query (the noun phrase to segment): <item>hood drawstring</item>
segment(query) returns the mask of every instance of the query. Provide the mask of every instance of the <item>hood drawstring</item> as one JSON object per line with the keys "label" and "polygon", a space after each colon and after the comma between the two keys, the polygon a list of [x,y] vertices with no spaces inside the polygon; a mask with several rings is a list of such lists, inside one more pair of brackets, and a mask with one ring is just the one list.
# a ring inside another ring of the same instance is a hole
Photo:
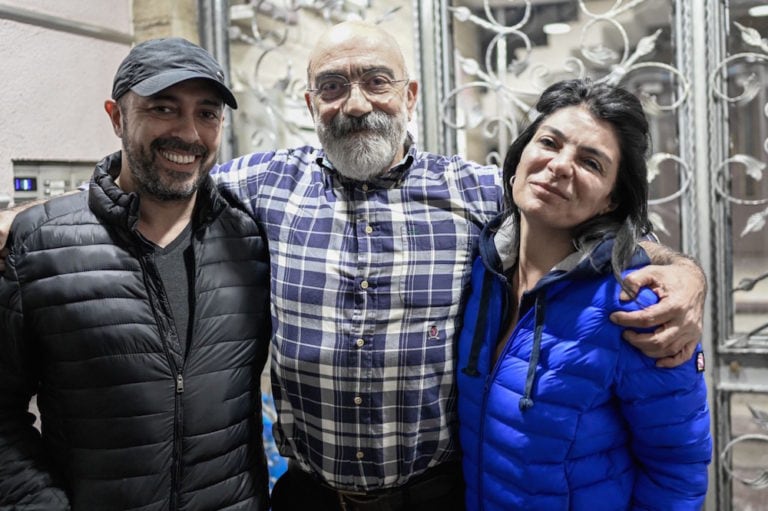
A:
{"label": "hood drawstring", "polygon": [[477,321],[475,327],[473,339],[467,364],[461,371],[468,376],[477,376],[480,374],[477,368],[479,356],[483,343],[484,334],[489,316],[488,307],[491,295],[490,289],[494,276],[491,271],[485,271],[483,281]]}
{"label": "hood drawstring", "polygon": [[524,393],[523,397],[519,400],[519,408],[522,413],[531,408],[534,404],[532,397],[534,380],[541,349],[541,340],[544,323],[544,296],[545,292],[541,292],[536,295],[535,304],[535,324],[533,344],[526,379]]}

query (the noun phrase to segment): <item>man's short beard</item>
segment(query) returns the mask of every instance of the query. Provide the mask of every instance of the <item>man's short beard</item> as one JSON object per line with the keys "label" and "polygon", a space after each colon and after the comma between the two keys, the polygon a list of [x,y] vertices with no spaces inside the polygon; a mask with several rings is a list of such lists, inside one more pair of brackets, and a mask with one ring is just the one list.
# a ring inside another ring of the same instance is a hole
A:
{"label": "man's short beard", "polygon": [[357,181],[368,181],[389,171],[396,154],[404,145],[407,134],[407,115],[389,115],[380,111],[374,111],[362,117],[350,117],[340,112],[326,125],[317,116],[315,121],[318,137],[329,160],[341,175]]}
{"label": "man's short beard", "polygon": [[[133,177],[137,192],[141,195],[147,196],[160,201],[179,201],[188,199],[193,196],[207,177],[210,167],[206,169],[201,168],[193,182],[187,184],[183,183],[188,179],[188,174],[178,173],[179,181],[168,184],[164,183],[158,171],[156,159],[160,149],[181,149],[202,155],[201,162],[205,162],[208,154],[206,148],[200,145],[186,143],[176,138],[169,138],[157,139],[152,142],[148,150],[138,144],[132,144],[127,137],[127,129],[124,129],[122,138],[123,142],[123,153]],[[166,176],[173,179],[175,173],[171,171],[166,171]]]}

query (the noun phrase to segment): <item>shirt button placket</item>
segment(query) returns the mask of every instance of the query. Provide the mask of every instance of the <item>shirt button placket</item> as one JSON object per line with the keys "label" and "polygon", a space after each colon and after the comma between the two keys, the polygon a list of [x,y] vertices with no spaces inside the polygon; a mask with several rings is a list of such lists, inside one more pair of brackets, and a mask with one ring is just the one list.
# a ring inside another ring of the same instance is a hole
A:
{"label": "shirt button placket", "polygon": [[[371,357],[366,355],[362,349],[373,339],[365,339],[365,327],[356,333],[353,343],[353,348],[359,356],[360,378],[357,384],[357,388],[351,399],[357,411],[358,425],[364,432],[370,425],[369,409],[363,406],[365,400],[364,396],[371,391],[370,386]],[[359,261],[372,261],[376,259],[375,238],[375,221],[371,221],[370,213],[367,209],[369,204],[366,198],[359,202],[367,207],[358,212],[357,216],[358,255]],[[371,328],[375,319],[376,310],[367,308],[372,299],[376,289],[376,275],[371,273],[371,268],[368,263],[364,263],[359,267],[362,278],[359,283],[359,288],[362,292],[363,313],[361,317],[364,325]],[[354,455],[357,462],[362,462],[366,456],[365,451],[368,447],[368,440],[361,436],[357,441],[357,448]],[[364,183],[359,188],[367,198],[370,192],[370,186]]]}

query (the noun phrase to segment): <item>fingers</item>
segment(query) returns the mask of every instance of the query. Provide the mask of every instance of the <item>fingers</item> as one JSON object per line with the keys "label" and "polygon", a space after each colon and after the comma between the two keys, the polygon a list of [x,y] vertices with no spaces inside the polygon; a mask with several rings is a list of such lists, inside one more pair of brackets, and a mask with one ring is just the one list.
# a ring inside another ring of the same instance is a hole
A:
{"label": "fingers", "polygon": [[630,330],[626,330],[623,335],[624,339],[648,356],[657,359],[657,367],[674,367],[683,363],[691,358],[698,343],[699,338],[688,331],[684,331],[677,327],[670,327],[662,326],[654,331],[647,333],[640,333]]}
{"label": "fingers", "polygon": [[[619,300],[623,302],[629,301],[633,298],[623,287],[622,289],[619,296]],[[638,289],[638,288],[631,287],[631,288],[635,294],[637,293]]]}
{"label": "fingers", "polygon": [[695,341],[684,346],[683,349],[676,354],[670,357],[665,357],[657,360],[656,366],[662,368],[671,368],[676,367],[686,362],[692,358],[697,344]]}
{"label": "fingers", "polygon": [[673,307],[669,300],[665,300],[640,310],[631,312],[621,311],[615,312],[610,315],[610,320],[621,326],[628,328],[635,328],[646,329],[672,321],[679,318],[680,311]]}
{"label": "fingers", "polygon": [[[648,287],[653,288],[657,282],[651,273],[647,271],[646,272],[644,267],[643,269],[634,272],[624,278],[623,283],[636,294],[641,287]],[[630,301],[632,298],[623,288],[619,297],[621,301]]]}
{"label": "fingers", "polygon": [[659,359],[673,356],[680,352],[686,343],[679,340],[678,332],[673,328],[667,328],[661,327],[652,332],[641,333],[631,330],[626,330],[623,334],[623,338],[651,358]]}
{"label": "fingers", "polygon": [[9,233],[11,228],[12,222],[16,214],[8,210],[2,210],[0,213],[0,249],[4,249],[6,244]]}
{"label": "fingers", "polygon": [[654,277],[651,266],[646,266],[631,273],[624,278],[624,283],[628,285],[632,289],[636,290],[643,286],[647,286],[655,283],[657,279]]}
{"label": "fingers", "polygon": [[2,210],[0,213],[0,273],[4,272],[6,267],[5,260],[9,253],[9,251],[6,245],[14,217],[15,219],[16,213],[9,210]]}

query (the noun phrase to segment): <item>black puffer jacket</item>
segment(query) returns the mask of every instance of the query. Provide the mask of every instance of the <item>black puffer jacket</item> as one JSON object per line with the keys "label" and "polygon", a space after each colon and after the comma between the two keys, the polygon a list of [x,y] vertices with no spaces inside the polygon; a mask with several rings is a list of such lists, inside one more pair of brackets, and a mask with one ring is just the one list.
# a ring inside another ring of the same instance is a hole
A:
{"label": "black puffer jacket", "polygon": [[[6,272],[0,283],[0,510],[104,510],[267,510],[267,473],[261,434],[260,375],[269,351],[269,272],[266,244],[256,224],[246,213],[230,206],[209,181],[201,188],[193,222],[193,246],[195,262],[194,323],[192,340],[186,353],[178,340],[170,310],[149,246],[137,236],[138,197],[117,188],[107,170],[120,168],[118,152],[98,164],[89,191],[59,198],[20,214],[13,227],[14,241]],[[42,420],[42,439],[34,428],[27,408],[31,395],[37,394]]]}

